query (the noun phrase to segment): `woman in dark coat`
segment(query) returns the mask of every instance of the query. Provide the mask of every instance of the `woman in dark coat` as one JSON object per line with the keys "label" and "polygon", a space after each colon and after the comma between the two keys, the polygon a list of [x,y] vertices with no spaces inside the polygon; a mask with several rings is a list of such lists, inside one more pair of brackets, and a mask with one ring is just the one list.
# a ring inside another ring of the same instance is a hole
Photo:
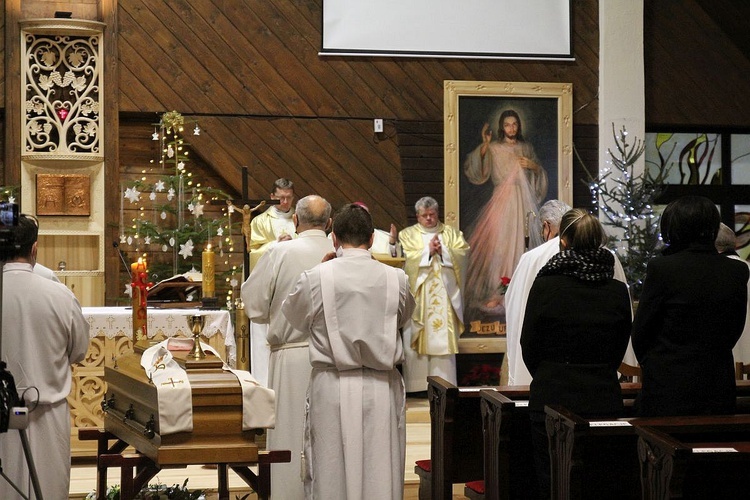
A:
{"label": "woman in dark coat", "polygon": [[521,336],[523,359],[532,376],[529,408],[532,421],[535,456],[541,497],[549,497],[549,462],[547,437],[544,425],[544,405],[558,404],[584,416],[605,416],[616,415],[624,411],[617,370],[626,351],[631,327],[631,304],[626,284],[613,279],[615,255],[604,247],[606,236],[601,223],[592,215],[581,209],[573,209],[565,214],[560,222],[560,251],[539,272],[529,294]]}
{"label": "woman in dark coat", "polygon": [[735,412],[735,385],[732,349],[742,334],[747,306],[748,266],[743,262],[719,255],[714,245],[720,222],[719,210],[707,197],[687,196],[675,200],[666,207],[661,220],[661,235],[667,246],[662,256],[652,259],[649,263],[641,297],[633,325],[632,344],[642,370],[642,390],[637,401],[638,414],[645,416],[726,414]]}

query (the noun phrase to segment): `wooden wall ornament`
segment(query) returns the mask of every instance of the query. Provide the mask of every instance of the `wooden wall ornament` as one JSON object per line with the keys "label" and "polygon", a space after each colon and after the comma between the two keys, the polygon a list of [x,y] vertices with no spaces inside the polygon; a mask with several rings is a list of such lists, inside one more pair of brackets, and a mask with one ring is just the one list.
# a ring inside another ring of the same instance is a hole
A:
{"label": "wooden wall ornament", "polygon": [[86,174],[37,174],[36,183],[36,191],[37,195],[36,212],[38,216],[64,215],[69,216],[89,216],[91,212],[90,176]]}
{"label": "wooden wall ornament", "polygon": [[44,159],[67,159],[71,160],[90,159],[99,160],[103,157],[102,138],[103,111],[101,99],[103,68],[102,40],[103,24],[91,21],[75,20],[30,20],[22,24],[21,84],[24,107],[22,129],[22,157]]}

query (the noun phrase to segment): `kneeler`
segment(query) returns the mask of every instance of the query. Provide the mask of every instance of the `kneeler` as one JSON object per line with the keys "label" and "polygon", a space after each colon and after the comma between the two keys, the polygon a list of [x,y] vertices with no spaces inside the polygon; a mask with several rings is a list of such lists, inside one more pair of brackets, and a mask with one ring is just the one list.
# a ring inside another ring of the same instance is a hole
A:
{"label": "kneeler", "polygon": [[431,500],[432,497],[431,492],[431,459],[425,459],[415,461],[415,466],[414,473],[418,476],[420,481],[419,485],[418,496],[419,500]]}
{"label": "kneeler", "polygon": [[465,483],[464,488],[464,495],[471,500],[484,500],[485,496],[485,487],[484,480],[478,480]]}

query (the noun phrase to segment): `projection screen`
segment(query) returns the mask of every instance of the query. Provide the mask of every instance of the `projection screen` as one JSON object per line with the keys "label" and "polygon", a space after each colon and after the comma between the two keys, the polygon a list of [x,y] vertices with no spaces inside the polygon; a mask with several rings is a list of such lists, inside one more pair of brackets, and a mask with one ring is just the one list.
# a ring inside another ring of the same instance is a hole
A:
{"label": "projection screen", "polygon": [[441,57],[572,60],[571,23],[571,0],[323,0],[322,55],[338,56]]}

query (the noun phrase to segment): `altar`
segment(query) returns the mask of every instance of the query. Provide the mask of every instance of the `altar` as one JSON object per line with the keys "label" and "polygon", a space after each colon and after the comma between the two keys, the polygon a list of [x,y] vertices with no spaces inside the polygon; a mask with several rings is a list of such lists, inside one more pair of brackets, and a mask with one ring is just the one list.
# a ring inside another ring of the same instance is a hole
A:
{"label": "altar", "polygon": [[[71,415],[71,448],[73,460],[91,459],[96,456],[95,443],[78,441],[78,428],[103,427],[103,414],[101,403],[107,389],[104,380],[104,368],[116,365],[118,357],[133,351],[132,338],[132,309],[125,307],[83,307],[83,314],[90,326],[90,345],[84,361],[72,365],[72,388],[68,399]],[[176,336],[193,337],[187,319],[191,315],[202,315],[206,317],[202,337],[205,341],[221,354],[230,366],[234,366],[236,355],[236,345],[230,311],[223,310],[176,309],[148,308],[148,338],[158,340]]]}

